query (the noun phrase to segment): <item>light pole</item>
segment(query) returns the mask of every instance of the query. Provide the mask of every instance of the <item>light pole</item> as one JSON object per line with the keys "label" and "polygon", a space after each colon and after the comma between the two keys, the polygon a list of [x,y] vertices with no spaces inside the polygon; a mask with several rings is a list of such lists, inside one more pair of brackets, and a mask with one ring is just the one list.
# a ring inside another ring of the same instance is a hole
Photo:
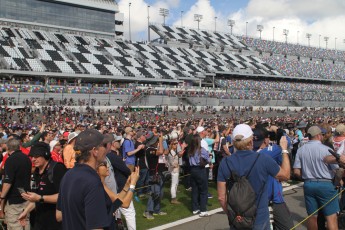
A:
{"label": "light pole", "polygon": [[336,47],[337,37],[335,37],[335,52],[337,48]]}
{"label": "light pole", "polygon": [[181,29],[183,26],[183,15],[184,11],[181,11]]}
{"label": "light pole", "polygon": [[246,23],[246,37],[248,37],[247,31],[248,23],[247,21]]}
{"label": "light pole", "polygon": [[217,16],[214,17],[215,21],[215,31],[216,33],[217,23]]}
{"label": "light pole", "polygon": [[199,24],[200,22],[203,18],[203,16],[199,14],[194,14],[194,21],[197,21],[198,23],[198,31],[199,29]]}
{"label": "light pole", "polygon": [[273,27],[273,43],[274,41],[274,37],[275,27]]}
{"label": "light pole", "polygon": [[230,26],[231,30],[231,34],[232,36],[233,28],[234,24],[235,26],[235,20],[229,19],[228,20],[228,26]]}
{"label": "light pole", "polygon": [[131,2],[129,4],[129,39],[131,42],[131,21],[130,16]]}
{"label": "light pole", "polygon": [[327,37],[324,37],[324,40],[326,44],[326,51],[327,49],[327,48],[329,37],[325,36]]}
{"label": "light pole", "polygon": [[321,48],[320,44],[321,36],[319,33],[319,50]]}
{"label": "light pole", "polygon": [[285,29],[283,29],[283,35],[284,35],[286,39],[286,43],[287,43],[287,39],[289,32],[289,30]]}
{"label": "light pole", "polygon": [[150,29],[149,25],[150,21],[149,22],[150,19],[150,15],[149,14],[150,10],[149,12],[150,6],[149,4],[147,7],[147,13],[148,17],[147,15],[148,25],[148,42],[150,42]]}
{"label": "light pole", "polygon": [[299,43],[299,31],[297,31],[297,46]]}
{"label": "light pole", "polygon": [[308,45],[310,48],[310,39],[312,35],[313,34],[308,33],[307,32],[306,37],[308,40]]}
{"label": "light pole", "polygon": [[169,10],[164,8],[160,8],[159,11],[159,13],[162,17],[163,15],[163,20],[164,20],[163,24],[165,27],[165,19],[169,14]]}
{"label": "light pole", "polygon": [[259,31],[260,35],[260,41],[261,39],[261,34],[264,28],[263,25],[257,25],[257,31]]}

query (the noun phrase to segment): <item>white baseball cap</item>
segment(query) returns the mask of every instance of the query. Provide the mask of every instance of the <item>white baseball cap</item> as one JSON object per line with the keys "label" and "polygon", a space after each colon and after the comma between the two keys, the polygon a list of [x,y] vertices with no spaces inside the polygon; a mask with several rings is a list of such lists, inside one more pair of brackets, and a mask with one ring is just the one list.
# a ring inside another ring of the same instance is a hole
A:
{"label": "white baseball cap", "polygon": [[204,127],[200,126],[196,128],[196,132],[199,133],[203,132],[205,130]]}
{"label": "white baseball cap", "polygon": [[246,124],[240,124],[236,126],[233,131],[233,139],[236,141],[241,141],[250,137],[253,135],[253,132],[250,126]]}

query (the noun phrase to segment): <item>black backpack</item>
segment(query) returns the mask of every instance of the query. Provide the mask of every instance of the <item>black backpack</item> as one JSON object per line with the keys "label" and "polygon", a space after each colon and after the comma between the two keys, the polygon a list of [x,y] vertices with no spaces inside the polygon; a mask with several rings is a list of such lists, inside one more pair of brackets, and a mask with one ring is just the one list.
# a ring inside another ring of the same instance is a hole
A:
{"label": "black backpack", "polygon": [[227,191],[227,202],[228,218],[230,226],[233,226],[237,229],[252,229],[254,225],[256,217],[257,207],[261,197],[262,190],[265,184],[263,186],[261,190],[259,199],[257,204],[256,199],[256,194],[248,179],[249,176],[252,170],[260,155],[258,154],[247,175],[239,176],[237,172],[231,170],[228,164],[228,160],[226,160],[226,163],[231,175],[226,181]]}

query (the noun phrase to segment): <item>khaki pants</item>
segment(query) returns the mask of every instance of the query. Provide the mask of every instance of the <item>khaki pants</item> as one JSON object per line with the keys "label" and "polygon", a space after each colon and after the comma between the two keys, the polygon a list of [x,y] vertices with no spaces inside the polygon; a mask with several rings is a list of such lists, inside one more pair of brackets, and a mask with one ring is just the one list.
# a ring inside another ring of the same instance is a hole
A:
{"label": "khaki pants", "polygon": [[19,204],[12,204],[10,205],[7,201],[5,208],[5,220],[7,224],[7,229],[10,230],[30,230],[30,226],[29,215],[27,217],[26,221],[26,225],[25,227],[21,226],[18,220],[19,215],[22,213],[26,206],[27,206],[28,202],[26,202]]}

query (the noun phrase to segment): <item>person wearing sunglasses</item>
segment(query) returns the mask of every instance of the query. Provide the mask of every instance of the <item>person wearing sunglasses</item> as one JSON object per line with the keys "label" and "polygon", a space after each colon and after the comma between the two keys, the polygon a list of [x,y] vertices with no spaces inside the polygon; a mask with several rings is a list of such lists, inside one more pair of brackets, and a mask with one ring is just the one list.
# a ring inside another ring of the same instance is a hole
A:
{"label": "person wearing sunglasses", "polygon": [[[77,162],[74,167],[67,172],[61,182],[57,205],[56,217],[58,221],[62,221],[62,228],[66,230],[104,229],[109,227],[112,221],[115,210],[122,205],[123,201],[113,196],[109,195],[107,187],[103,184],[101,179],[97,172],[97,168],[100,163],[104,162],[108,150],[103,143],[104,135],[94,129],[87,129],[79,134],[76,139],[74,148]],[[125,187],[126,192],[134,192],[136,182],[133,178],[134,185],[129,181],[130,185]]]}

